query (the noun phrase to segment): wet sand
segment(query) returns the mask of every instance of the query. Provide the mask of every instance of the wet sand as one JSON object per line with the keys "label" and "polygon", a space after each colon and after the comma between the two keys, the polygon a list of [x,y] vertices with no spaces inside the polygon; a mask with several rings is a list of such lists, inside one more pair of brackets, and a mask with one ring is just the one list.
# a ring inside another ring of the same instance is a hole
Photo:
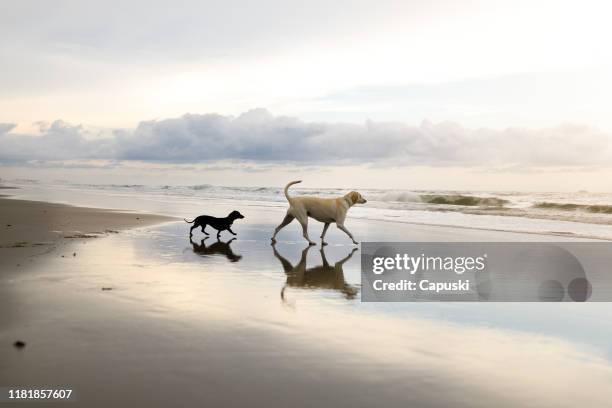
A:
{"label": "wet sand", "polygon": [[0,268],[4,271],[13,267],[21,267],[25,263],[33,262],[35,257],[53,250],[58,246],[67,244],[72,240],[97,238],[123,230],[135,227],[149,225],[174,219],[165,216],[114,211],[80,207],[34,201],[12,199],[0,196]]}
{"label": "wet sand", "polygon": [[[3,268],[0,277],[0,385],[67,386],[75,389],[76,406],[95,407],[240,406],[427,407],[606,406],[611,390],[612,366],[604,348],[575,336],[582,328],[586,338],[601,338],[605,344],[611,335],[606,325],[610,310],[603,305],[470,305],[362,304],[359,300],[359,254],[339,231],[329,230],[329,248],[307,248],[295,224],[279,235],[279,245],[270,246],[269,235],[279,214],[249,207],[246,219],[232,228],[239,234],[237,241],[224,234],[221,241],[198,234],[190,243],[183,221],[151,225],[159,219],[127,214],[123,224],[111,213],[103,224],[78,225],[76,212],[99,211],[68,207],[58,210],[72,221],[47,224],[46,240],[56,236],[48,230],[62,230],[64,235],[134,227],[96,239],[59,239],[25,268]],[[351,220],[349,224],[354,235],[372,240],[537,240],[546,238],[529,235]],[[38,242],[38,228],[32,224],[6,242]],[[19,338],[28,344],[19,351],[11,344]],[[311,235],[320,234],[320,226],[313,224]]]}

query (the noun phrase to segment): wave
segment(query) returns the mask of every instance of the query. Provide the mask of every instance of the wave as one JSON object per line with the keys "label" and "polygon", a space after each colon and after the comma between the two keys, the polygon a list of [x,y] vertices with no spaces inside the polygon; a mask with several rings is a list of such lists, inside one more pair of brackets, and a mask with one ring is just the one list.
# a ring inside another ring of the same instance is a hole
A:
{"label": "wave", "polygon": [[592,213],[612,214],[612,205],[593,205],[570,203],[541,202],[533,205],[534,208],[541,209],[551,209],[565,211],[584,211]]}
{"label": "wave", "polygon": [[213,186],[208,184],[203,184],[199,185],[194,185],[187,187],[193,190],[199,191],[200,190],[207,190],[213,188]]}
{"label": "wave", "polygon": [[438,205],[472,206],[495,207],[502,207],[510,201],[496,197],[483,197],[470,195],[456,194],[418,194],[413,192],[399,191],[382,194],[376,197],[376,201],[403,203],[418,203]]}
{"label": "wave", "polygon": [[468,206],[484,206],[501,207],[510,201],[495,197],[483,197],[464,195],[420,195],[422,201],[429,204],[449,205]]}
{"label": "wave", "polygon": [[134,188],[136,189],[146,187],[145,185],[139,184],[110,184],[109,187],[122,188]]}
{"label": "wave", "polygon": [[389,192],[384,194],[377,197],[376,198],[377,201],[390,202],[415,202],[417,203],[422,202],[421,196],[417,194],[410,192]]}

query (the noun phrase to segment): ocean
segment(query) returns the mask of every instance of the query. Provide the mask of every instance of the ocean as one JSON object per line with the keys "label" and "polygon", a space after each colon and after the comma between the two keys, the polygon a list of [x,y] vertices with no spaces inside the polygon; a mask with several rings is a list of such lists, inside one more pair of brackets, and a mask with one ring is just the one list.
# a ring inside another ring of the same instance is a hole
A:
{"label": "ocean", "polygon": [[[477,191],[403,190],[359,189],[368,202],[365,206],[355,206],[348,217],[409,224],[448,226],[466,228],[612,240],[612,193],[596,193],[583,191],[567,193],[553,192],[523,192],[511,191],[499,192]],[[152,212],[181,217],[189,217],[205,213],[207,200],[226,203],[228,207],[255,206],[277,211],[287,206],[282,186],[270,187],[243,187],[202,184],[194,185],[80,184],[66,181],[42,182],[35,180],[15,179],[2,181],[3,185],[18,188],[10,193],[20,198],[115,209]],[[301,188],[293,186],[289,193],[293,195],[315,195],[323,197],[335,197],[345,194],[350,190],[342,188]]]}

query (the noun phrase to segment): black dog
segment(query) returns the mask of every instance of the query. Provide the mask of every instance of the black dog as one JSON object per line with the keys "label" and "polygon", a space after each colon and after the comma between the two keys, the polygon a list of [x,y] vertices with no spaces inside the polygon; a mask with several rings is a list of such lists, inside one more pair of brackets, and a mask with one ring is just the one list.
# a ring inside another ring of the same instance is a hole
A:
{"label": "black dog", "polygon": [[231,226],[236,219],[242,219],[245,217],[237,211],[232,211],[228,216],[224,218],[220,218],[204,215],[196,217],[193,221],[189,221],[184,219],[185,222],[190,223],[194,223],[190,230],[190,237],[192,236],[193,230],[199,226],[205,235],[209,235],[205,230],[206,226],[209,225],[218,231],[217,238],[220,238],[220,233],[225,230],[228,230],[232,235],[238,235],[231,230]]}

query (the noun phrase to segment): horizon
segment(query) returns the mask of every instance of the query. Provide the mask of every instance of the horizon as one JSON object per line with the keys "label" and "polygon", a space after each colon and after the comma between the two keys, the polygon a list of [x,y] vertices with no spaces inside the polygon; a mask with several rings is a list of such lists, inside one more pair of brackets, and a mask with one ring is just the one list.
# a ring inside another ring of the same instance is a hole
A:
{"label": "horizon", "polygon": [[[460,189],[412,188],[385,188],[372,186],[336,185],[331,185],[325,186],[309,183],[308,180],[302,180],[302,184],[292,188],[296,190],[310,190],[314,188],[322,190],[349,190],[353,188],[384,192],[404,192],[425,193],[429,192],[452,193],[460,194],[467,193],[497,193],[538,194],[569,194],[573,193],[580,194],[612,194],[612,190],[606,191],[584,190],[550,190],[546,191],[542,190],[526,190],[480,189]],[[238,184],[227,183],[223,184],[219,183],[183,184],[178,183],[170,184],[148,182],[140,183],[104,183],[84,182],[66,179],[42,179],[14,178],[6,179],[0,178],[0,186],[5,186],[1,183],[20,184],[27,185],[32,183],[46,186],[55,183],[78,186],[98,186],[123,188],[138,187],[155,187],[160,188],[167,187],[182,188],[205,187],[205,186],[227,188],[270,189],[275,189],[282,190],[286,183],[282,185],[270,184]]]}

